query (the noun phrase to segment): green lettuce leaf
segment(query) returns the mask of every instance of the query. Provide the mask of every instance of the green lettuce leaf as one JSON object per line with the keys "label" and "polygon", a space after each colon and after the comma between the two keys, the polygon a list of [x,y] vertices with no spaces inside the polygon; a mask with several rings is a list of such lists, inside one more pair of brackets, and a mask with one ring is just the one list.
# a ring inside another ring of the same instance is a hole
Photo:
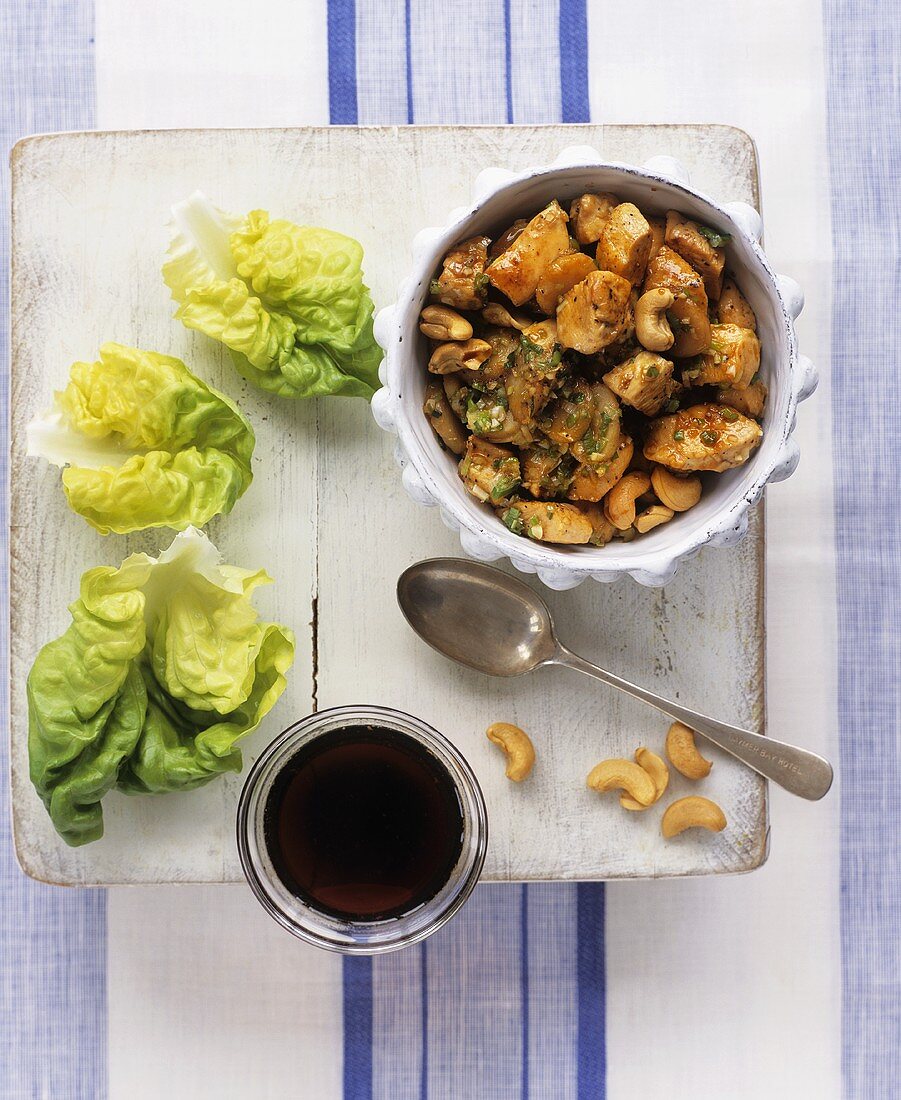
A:
{"label": "green lettuce leaf", "polygon": [[239,373],[268,392],[292,398],[332,395],[371,397],[379,385],[378,368],[382,355],[374,339],[372,326],[373,304],[362,274],[363,250],[357,241],[328,229],[298,226],[283,220],[271,220],[265,211],[251,211],[244,219],[218,209],[200,192],[172,208],[172,239],[162,274],[178,306],[176,315],[185,325],[219,341],[229,348]]}
{"label": "green lettuce leaf", "polygon": [[217,514],[229,512],[252,481],[251,460],[255,440],[251,425],[233,402],[201,381],[178,359],[109,342],[101,347],[98,362],[73,364],[67,388],[55,395],[54,407],[32,422],[28,429],[28,452],[63,468],[62,481],[69,505],[102,533],[126,533],[150,527],[167,526],[180,530],[192,524],[202,525]]}
{"label": "green lettuce leaf", "polygon": [[271,579],[262,571],[248,571],[221,564],[218,552],[201,531],[190,528],[156,559],[135,553],[120,566],[92,569],[82,577],[79,599],[69,608],[73,621],[64,634],[41,649],[28,676],[30,774],[58,832],[72,846],[96,840],[103,834],[101,799],[113,787],[129,793],[154,793],[192,789],[243,765],[238,740],[254,730],[282,693],[294,655],[294,635],[278,624],[260,622],[252,603],[253,590]]}

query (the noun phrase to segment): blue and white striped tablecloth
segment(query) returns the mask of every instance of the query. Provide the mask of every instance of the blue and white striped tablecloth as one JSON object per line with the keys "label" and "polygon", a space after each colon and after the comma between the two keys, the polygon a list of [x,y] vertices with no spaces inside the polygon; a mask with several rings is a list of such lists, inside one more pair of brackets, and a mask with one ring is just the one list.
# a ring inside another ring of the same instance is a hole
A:
{"label": "blue and white striped tablecloth", "polygon": [[[88,128],[356,123],[723,122],[747,128],[760,146],[768,249],[776,268],[793,274],[808,290],[800,340],[821,368],[821,390],[801,414],[802,469],[768,496],[770,725],[840,761],[839,787],[825,803],[810,807],[773,792],[774,851],[765,869],[745,879],[637,884],[482,886],[458,919],[426,945],[382,960],[342,960],[308,950],[262,921],[245,890],[193,888],[66,892],[31,883],[15,867],[4,808],[0,879],[0,1096],[14,1100],[301,1097],[305,1100],[619,1100],[656,1095],[697,1100],[888,1098],[901,1096],[901,569],[901,512],[894,500],[900,314],[892,303],[899,278],[899,25],[891,6],[852,0],[670,0],[308,0],[154,0],[5,0],[0,7],[0,126],[5,147],[28,132]],[[7,392],[5,304],[1,312],[4,400]],[[8,213],[8,173],[3,166],[3,218]]]}

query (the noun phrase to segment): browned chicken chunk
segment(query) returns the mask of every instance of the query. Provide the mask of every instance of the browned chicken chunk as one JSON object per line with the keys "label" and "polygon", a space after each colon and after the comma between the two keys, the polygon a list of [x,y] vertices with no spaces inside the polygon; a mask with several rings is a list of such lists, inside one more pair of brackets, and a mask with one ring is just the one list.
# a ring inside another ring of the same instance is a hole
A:
{"label": "browned chicken chunk", "polygon": [[678,253],[664,245],[649,263],[643,290],[647,291],[661,286],[672,292],[675,299],[667,314],[675,338],[671,351],[674,357],[679,358],[694,356],[707,349],[710,342],[710,323],[708,317],[708,301],[702,278]]}
{"label": "browned chicken chunk", "polygon": [[680,387],[677,381],[672,378],[674,364],[660,355],[643,350],[629,358],[603,376],[605,384],[626,403],[647,416],[656,416]]}
{"label": "browned chicken chunk", "polygon": [[551,320],[537,322],[519,334],[518,344],[512,362],[505,371],[505,385],[510,410],[515,419],[521,423],[530,423],[544,407],[550,398],[557,376],[563,365],[561,349],[558,342],[557,323]]}
{"label": "browned chicken chunk", "polygon": [[472,435],[467,442],[465,454],[459,465],[460,475],[470,493],[483,502],[489,501],[493,504],[503,504],[520,485],[520,466],[518,458],[511,450],[495,445]]}
{"label": "browned chicken chunk", "polygon": [[571,203],[570,214],[571,227],[574,238],[582,245],[596,243],[611,213],[620,203],[620,198],[610,193],[588,194],[579,197]]}
{"label": "browned chicken chunk", "polygon": [[444,446],[457,455],[462,455],[466,448],[466,434],[460,421],[450,406],[442,385],[438,380],[432,379],[427,384],[423,409],[434,431]]}
{"label": "browned chicken chunk", "polygon": [[625,279],[609,271],[598,271],[590,274],[563,296],[557,309],[558,337],[563,348],[571,348],[584,354],[594,354],[615,341],[622,333],[628,318],[632,285]]}
{"label": "browned chicken chunk", "polygon": [[647,459],[677,471],[706,471],[721,472],[742,465],[761,441],[762,432],[758,424],[735,410],[718,404],[699,404],[653,421],[644,445],[644,454]]}
{"label": "browned chicken chunk", "polygon": [[481,308],[485,300],[487,289],[487,281],[485,277],[490,239],[486,237],[476,236],[455,247],[444,257],[442,274],[432,283],[431,291],[434,298],[455,309],[472,310]]}
{"label": "browned chicken chunk", "polygon": [[760,359],[760,346],[756,334],[751,330],[732,324],[716,324],[711,327],[710,348],[695,358],[683,376],[683,381],[691,385],[720,385],[743,389],[747,387],[759,369]]}
{"label": "browned chicken chunk", "polygon": [[637,207],[630,203],[623,203],[613,210],[603,230],[597,246],[596,260],[600,269],[610,271],[626,279],[634,286],[643,280],[653,240],[649,224]]}
{"label": "browned chicken chunk", "polygon": [[742,389],[730,387],[720,389],[716,399],[718,403],[729,406],[746,416],[755,419],[760,419],[764,413],[767,395],[767,386],[759,380]]}
{"label": "browned chicken chunk", "polygon": [[757,325],[755,313],[732,278],[725,278],[717,307],[717,319],[722,324],[731,323],[756,332]]}
{"label": "browned chicken chunk", "polygon": [[625,474],[633,455],[633,441],[627,436],[621,436],[616,453],[608,462],[602,465],[587,464],[579,465],[567,494],[569,500],[595,502],[600,501],[606,494]]}
{"label": "browned chicken chunk", "polygon": [[557,257],[572,250],[567,227],[567,215],[557,202],[553,201],[530,221],[509,247],[498,256],[486,269],[490,283],[507,296],[514,305],[522,305],[534,296],[538,283],[548,264]]}
{"label": "browned chicken chunk", "polygon": [[519,534],[523,534],[538,541],[560,544],[587,544],[593,535],[593,525],[580,509],[570,504],[539,501],[518,501],[502,512],[502,518],[506,525]]}
{"label": "browned chicken chunk", "polygon": [[717,239],[715,234],[691,220],[684,217],[674,210],[667,212],[665,244],[680,254],[703,278],[707,295],[712,300],[718,299],[721,291],[725,258],[725,253],[722,247],[713,247],[710,237]]}

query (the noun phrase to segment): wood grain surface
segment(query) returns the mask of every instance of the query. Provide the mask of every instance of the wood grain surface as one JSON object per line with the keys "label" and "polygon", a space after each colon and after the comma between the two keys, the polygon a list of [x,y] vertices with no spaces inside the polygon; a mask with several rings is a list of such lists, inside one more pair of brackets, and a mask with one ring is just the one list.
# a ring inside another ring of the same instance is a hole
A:
{"label": "wood grain surface", "polygon": [[[11,530],[10,534],[11,772],[15,838],[19,862],[31,876],[63,885],[239,881],[233,819],[242,777],[228,776],[192,793],[151,797],[106,796],[104,839],[74,850],[58,839],[28,778],[25,679],[38,648],[64,630],[82,571],[141,549],[155,554],[172,540],[168,531],[102,538],[66,507],[57,470],[25,456],[25,425],[65,382],[72,360],[94,358],[101,342],[114,340],[179,356],[204,379],[239,401],[257,431],[253,485],[229,517],[215,519],[207,529],[229,563],[269,569],[277,583],[259,594],[260,609],[297,631],[297,660],[284,697],[244,745],[245,767],[280,729],[315,707],[374,702],[414,712],[451,738],[471,761],[486,794],[491,830],[486,880],[619,878],[747,871],[764,861],[767,843],[766,789],[763,780],[711,747],[714,771],[700,786],[674,776],[664,802],[696,790],[720,802],[730,822],[725,832],[662,840],[659,806],[635,815],[585,789],[586,773],[603,756],[630,756],[640,743],[660,751],[668,722],[654,711],[563,669],[546,669],[519,681],[494,681],[452,665],[418,641],[404,622],[393,595],[396,578],[407,565],[428,556],[462,553],[437,514],[408,500],[392,457],[393,440],[376,427],[363,401],[339,399],[292,403],[268,397],[240,379],[217,344],[180,326],[160,275],[169,206],[199,187],[221,206],[238,212],[260,207],[300,223],[322,224],[358,238],[365,248],[365,273],[377,305],[389,304],[408,265],[413,234],[468,200],[473,177],[485,166],[523,167],[548,162],[567,144],[592,144],[612,160],[639,163],[658,153],[674,155],[691,169],[693,183],[720,199],[759,203],[755,149],[747,134],[718,126],[339,128],[88,133],[35,137],[17,145],[13,157]],[[656,691],[751,729],[764,729],[763,519],[757,509],[747,540],[735,549],[702,551],[662,590],[588,582],[567,593],[546,593],[565,644]],[[500,752],[484,738],[485,727],[497,720],[517,722],[531,733],[539,754],[535,772],[522,786],[506,781]]]}

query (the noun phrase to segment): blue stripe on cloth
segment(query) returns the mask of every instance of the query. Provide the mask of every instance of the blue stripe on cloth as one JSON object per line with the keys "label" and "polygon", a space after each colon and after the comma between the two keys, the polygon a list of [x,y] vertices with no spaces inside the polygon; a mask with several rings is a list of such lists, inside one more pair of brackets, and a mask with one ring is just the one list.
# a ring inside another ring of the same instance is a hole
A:
{"label": "blue stripe on cloth", "polygon": [[356,57],[356,0],[328,0],[327,25],[329,76],[329,98],[330,120],[332,124],[358,124]]}
{"label": "blue stripe on cloth", "polygon": [[343,961],[343,1020],[344,1048],[343,1093],[345,1100],[372,1100],[373,1014],[373,960],[368,957],[345,957]]}
{"label": "blue stripe on cloth", "polygon": [[[367,973],[365,960],[345,959],[345,1099],[404,1100],[506,1099],[512,1095],[539,1100],[599,1100],[605,1089],[604,893],[602,885],[481,885],[451,924],[418,948],[375,959]],[[413,3],[409,0],[355,0],[354,56],[330,51],[330,64],[354,69],[356,114],[361,124],[444,123],[455,124],[588,120],[586,0],[516,0]],[[333,8],[347,9],[346,0],[330,0],[330,27]],[[333,121],[349,121],[333,110]]]}
{"label": "blue stripe on cloth", "polygon": [[[0,781],[0,1095],[6,1100],[45,1097],[63,1100],[100,1100],[107,1095],[106,894],[99,890],[60,890],[27,880],[15,864],[9,824],[7,748],[4,735]],[[9,180],[7,153],[15,140],[28,133],[87,128],[94,124],[93,4],[88,0],[6,0],[0,7],[0,210],[0,394],[4,431],[9,420],[8,243]],[[0,539],[2,543],[2,633],[0,667],[8,669],[7,605],[7,491],[0,502]],[[0,728],[8,729],[8,696],[5,684],[0,695]],[[7,438],[0,449],[0,465],[5,488],[8,480]]]}
{"label": "blue stripe on cloth", "polygon": [[590,118],[588,80],[587,38],[588,34],[586,0],[560,0],[559,19],[559,48],[562,96],[562,121],[566,123],[577,123],[588,122]]}
{"label": "blue stripe on cloth", "polygon": [[843,982],[843,1068],[845,1095],[860,1100],[898,1096],[901,1085],[901,853],[897,791],[901,788],[901,648],[901,512],[883,505],[896,493],[898,415],[896,402],[873,398],[897,390],[896,358],[901,332],[896,298],[900,277],[901,206],[898,193],[901,164],[898,59],[901,55],[901,28],[896,7],[853,0],[826,0],[824,7],[828,98],[827,119],[831,165],[833,254],[832,400],[835,434],[852,422],[859,439],[888,441],[888,446],[870,449],[865,461],[836,461],[834,475],[838,616],[841,803],[841,934]]}
{"label": "blue stripe on cloth", "polygon": [[529,975],[530,963],[528,887],[525,883],[520,886],[520,987],[522,1051],[521,1064],[521,1100],[529,1100],[530,1086],[530,992]]}
{"label": "blue stripe on cloth", "polygon": [[605,1034],[606,1029],[604,923],[604,888],[602,884],[584,883],[578,885],[577,939],[578,1009],[578,1100],[598,1100],[606,1094],[606,1057]]}

